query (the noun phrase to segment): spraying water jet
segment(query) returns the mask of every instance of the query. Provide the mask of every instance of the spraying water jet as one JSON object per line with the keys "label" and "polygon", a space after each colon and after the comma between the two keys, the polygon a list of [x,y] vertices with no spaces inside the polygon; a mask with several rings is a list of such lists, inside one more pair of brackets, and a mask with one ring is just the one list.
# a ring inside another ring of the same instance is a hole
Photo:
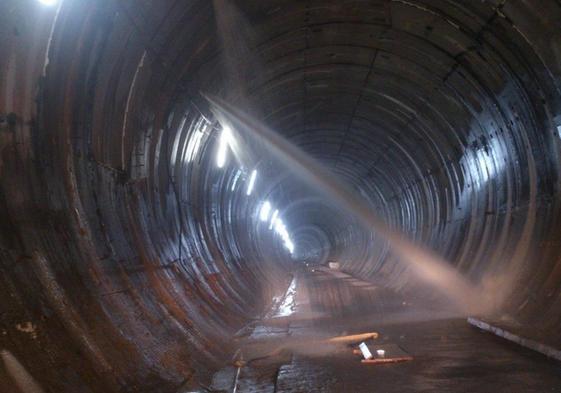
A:
{"label": "spraying water jet", "polygon": [[467,313],[487,313],[496,306],[489,304],[490,295],[467,280],[446,261],[434,253],[419,245],[415,244],[399,231],[391,228],[380,218],[374,212],[363,197],[350,192],[344,183],[327,170],[318,162],[275,132],[265,124],[221,98],[203,94],[210,104],[215,115],[222,124],[226,124],[230,127],[261,142],[269,151],[293,173],[338,204],[350,214],[355,215],[361,224],[375,232],[378,236],[389,244],[393,252],[408,268],[415,276],[439,291],[461,311]]}

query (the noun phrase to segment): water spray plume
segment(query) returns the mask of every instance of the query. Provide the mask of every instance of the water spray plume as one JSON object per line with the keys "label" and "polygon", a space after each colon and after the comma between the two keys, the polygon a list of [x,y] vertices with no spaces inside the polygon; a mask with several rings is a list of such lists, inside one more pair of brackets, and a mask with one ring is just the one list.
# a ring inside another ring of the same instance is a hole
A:
{"label": "water spray plume", "polygon": [[450,300],[463,312],[485,312],[486,300],[482,297],[484,292],[470,283],[446,261],[434,253],[420,246],[415,244],[400,232],[389,228],[383,220],[378,217],[363,198],[348,191],[348,187],[320,164],[303,151],[286,140],[263,123],[247,114],[219,97],[204,95],[213,108],[213,112],[220,122],[260,140],[270,151],[294,173],[323,194],[330,197],[348,212],[355,215],[364,226],[372,230],[381,238],[388,242],[393,252],[409,269],[414,275],[438,290]]}
{"label": "water spray plume", "polygon": [[9,375],[18,388],[23,393],[44,393],[44,391],[41,387],[26,369],[10,351],[3,349],[0,352],[0,358],[8,375]]}

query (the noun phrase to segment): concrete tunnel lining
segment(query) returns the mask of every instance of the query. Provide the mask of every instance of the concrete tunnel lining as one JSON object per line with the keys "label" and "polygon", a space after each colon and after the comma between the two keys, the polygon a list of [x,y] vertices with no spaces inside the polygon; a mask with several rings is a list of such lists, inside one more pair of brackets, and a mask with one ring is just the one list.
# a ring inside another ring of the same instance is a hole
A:
{"label": "concrete tunnel lining", "polygon": [[[502,313],[559,339],[560,242],[559,145],[561,116],[561,5],[555,0],[458,2],[452,1],[217,1],[159,1],[65,0],[50,8],[34,0],[7,0],[0,5],[0,149],[0,202],[4,214],[0,224],[1,348],[9,349],[47,391],[154,391],[171,392],[186,381],[208,379],[224,362],[229,337],[266,309],[274,295],[287,286],[293,261],[258,219],[259,206],[265,198],[275,202],[295,237],[296,250],[314,243],[327,252],[320,258],[341,260],[346,271],[363,279],[383,278],[389,286],[407,290],[411,278],[373,234],[356,227],[354,220],[326,203],[259,149],[253,149],[249,161],[254,166],[239,173],[232,156],[223,168],[215,167],[216,150],[221,128],[199,92],[227,96],[241,87],[248,110],[321,162],[365,197],[386,221],[449,260],[467,279],[504,288]],[[251,197],[244,194],[249,169],[259,169],[259,180]],[[34,337],[15,327],[30,322]],[[221,29],[237,35],[220,37]],[[217,16],[215,10],[236,9]],[[0,380],[10,380],[1,369]]]}

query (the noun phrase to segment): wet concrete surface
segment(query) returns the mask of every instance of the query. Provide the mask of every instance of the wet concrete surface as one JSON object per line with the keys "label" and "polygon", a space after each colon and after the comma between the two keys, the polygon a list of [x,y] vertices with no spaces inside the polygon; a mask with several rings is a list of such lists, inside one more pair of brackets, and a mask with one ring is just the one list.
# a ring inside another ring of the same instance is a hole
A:
{"label": "wet concrete surface", "polygon": [[[470,326],[463,316],[418,304],[418,300],[405,298],[387,289],[355,279],[345,273],[321,269],[296,272],[292,290],[287,291],[287,297],[277,304],[277,308],[237,340],[244,366],[239,369],[232,367],[223,370],[215,376],[212,388],[216,391],[263,392],[561,392],[561,365],[555,361]],[[380,333],[378,338],[367,342],[373,353],[378,345],[396,345],[413,357],[412,361],[385,365],[364,364],[352,352],[353,345],[344,344],[332,345],[323,341],[331,337],[374,331]]]}

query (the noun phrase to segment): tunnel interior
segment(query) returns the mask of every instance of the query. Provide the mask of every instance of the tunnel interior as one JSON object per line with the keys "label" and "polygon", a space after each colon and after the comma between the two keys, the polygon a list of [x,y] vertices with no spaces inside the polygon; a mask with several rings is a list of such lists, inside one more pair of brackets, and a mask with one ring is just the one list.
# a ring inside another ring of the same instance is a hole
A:
{"label": "tunnel interior", "polygon": [[[321,164],[364,202],[391,228],[446,260],[465,280],[492,293],[495,314],[559,342],[561,319],[560,161],[561,153],[561,5],[557,0],[350,0],[346,1],[228,0],[5,0],[0,3],[0,344],[5,367],[0,367],[0,379],[7,392],[175,392],[186,383],[203,384],[231,357],[233,335],[265,312],[290,283],[292,271],[338,261],[345,273],[419,298],[428,304],[440,304],[441,292],[420,282],[383,239],[271,154],[263,142],[226,126],[215,114],[205,95],[219,96],[254,117]],[[14,375],[19,366],[44,390],[26,390]]]}

